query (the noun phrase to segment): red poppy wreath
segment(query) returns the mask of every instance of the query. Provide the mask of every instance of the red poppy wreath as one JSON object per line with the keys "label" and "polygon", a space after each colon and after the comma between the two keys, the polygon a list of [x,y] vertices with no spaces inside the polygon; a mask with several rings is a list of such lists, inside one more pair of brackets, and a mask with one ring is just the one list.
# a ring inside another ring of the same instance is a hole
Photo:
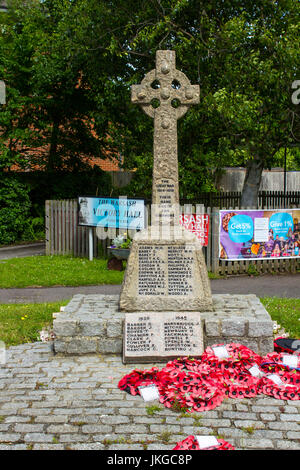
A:
{"label": "red poppy wreath", "polygon": [[159,400],[165,407],[180,409],[189,412],[209,410],[213,409],[221,404],[225,396],[232,398],[254,397],[259,394],[265,394],[279,399],[300,400],[300,372],[297,368],[283,363],[283,354],[274,352],[262,357],[257,354],[250,349],[238,343],[232,343],[224,345],[219,344],[208,347],[199,359],[194,359],[183,357],[169,362],[160,370],[156,367],[144,371],[136,369],[121,379],[118,385],[120,389],[134,395],[138,395],[140,386],[156,385],[160,396]]}
{"label": "red poppy wreath", "polygon": [[173,450],[235,450],[234,446],[222,439],[217,439],[217,443],[216,445],[200,449],[198,442],[195,436],[191,435],[184,439],[184,440],[177,443]]}

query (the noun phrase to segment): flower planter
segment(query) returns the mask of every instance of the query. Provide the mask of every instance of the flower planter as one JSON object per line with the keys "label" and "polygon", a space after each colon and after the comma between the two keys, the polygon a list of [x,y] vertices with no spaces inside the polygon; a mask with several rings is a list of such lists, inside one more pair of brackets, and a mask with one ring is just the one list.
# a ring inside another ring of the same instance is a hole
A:
{"label": "flower planter", "polygon": [[130,249],[128,248],[108,248],[108,254],[110,254],[116,258],[120,260],[127,260],[130,252]]}
{"label": "flower planter", "polygon": [[130,249],[126,248],[110,248],[112,247],[108,248],[108,255],[110,255],[110,258],[107,263],[107,268],[110,270],[117,270],[121,271],[124,269],[123,264],[123,260],[127,260],[130,252]]}

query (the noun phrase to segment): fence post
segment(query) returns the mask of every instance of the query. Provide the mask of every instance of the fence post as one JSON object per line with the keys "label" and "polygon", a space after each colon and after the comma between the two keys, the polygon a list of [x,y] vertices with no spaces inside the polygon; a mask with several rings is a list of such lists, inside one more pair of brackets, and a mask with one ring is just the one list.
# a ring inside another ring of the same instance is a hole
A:
{"label": "fence post", "polygon": [[211,223],[212,225],[211,209],[212,208],[208,207],[206,208],[206,212],[209,218],[208,240],[208,243],[206,251],[206,256],[207,270],[210,271],[211,271],[211,248],[212,244],[211,240],[212,234],[212,228]]}
{"label": "fence post", "polygon": [[89,260],[92,261],[93,259],[93,253],[94,249],[93,246],[93,228],[91,227],[89,227],[89,243],[88,241],[89,245]]}
{"label": "fence post", "polygon": [[45,242],[46,240],[45,253],[46,255],[50,255],[50,250],[51,236],[50,229],[51,225],[50,214],[50,202],[52,201],[46,200],[45,203]]}
{"label": "fence post", "polygon": [[219,208],[213,207],[211,216],[212,240],[211,251],[212,257],[211,267],[213,273],[218,274],[219,272]]}

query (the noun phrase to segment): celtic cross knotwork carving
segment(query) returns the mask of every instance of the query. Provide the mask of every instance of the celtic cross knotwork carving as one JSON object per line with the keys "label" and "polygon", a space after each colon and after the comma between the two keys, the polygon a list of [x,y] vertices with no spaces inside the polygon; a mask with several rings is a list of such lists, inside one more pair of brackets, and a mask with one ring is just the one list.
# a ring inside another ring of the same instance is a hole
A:
{"label": "celtic cross knotwork carving", "polygon": [[175,51],[157,51],[156,58],[156,68],[146,74],[140,85],[132,85],[132,102],[140,105],[146,114],[153,118],[162,115],[161,125],[166,128],[168,124],[167,118],[172,118],[177,120],[185,114],[191,105],[199,103],[200,90],[198,85],[192,85],[184,73],[176,69],[175,60]]}

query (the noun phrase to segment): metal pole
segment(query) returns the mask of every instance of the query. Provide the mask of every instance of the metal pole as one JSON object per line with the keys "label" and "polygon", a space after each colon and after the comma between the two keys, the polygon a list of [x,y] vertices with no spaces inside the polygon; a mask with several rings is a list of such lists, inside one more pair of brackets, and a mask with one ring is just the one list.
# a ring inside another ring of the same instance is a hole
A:
{"label": "metal pole", "polygon": [[89,260],[92,261],[93,259],[93,228],[91,227],[89,227]]}
{"label": "metal pole", "polygon": [[285,145],[284,158],[284,198],[286,195],[286,187],[287,179],[286,164],[286,160],[287,148]]}

